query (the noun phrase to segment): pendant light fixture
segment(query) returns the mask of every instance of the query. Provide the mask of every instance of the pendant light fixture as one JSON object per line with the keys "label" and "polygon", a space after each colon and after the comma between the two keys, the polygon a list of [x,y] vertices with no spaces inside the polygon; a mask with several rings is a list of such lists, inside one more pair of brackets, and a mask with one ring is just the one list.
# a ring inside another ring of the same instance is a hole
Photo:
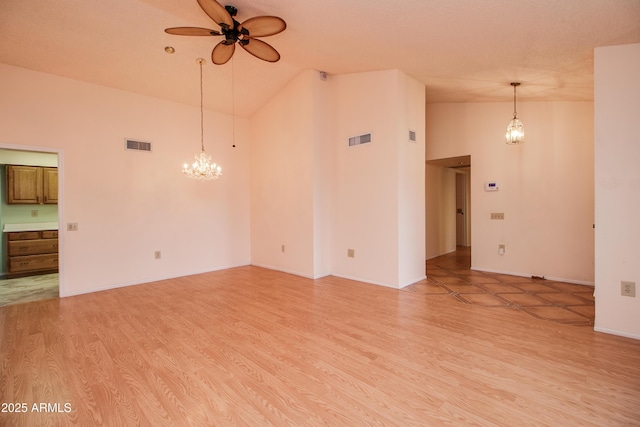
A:
{"label": "pendant light fixture", "polygon": [[202,66],[206,61],[202,58],[198,58],[197,61],[200,67],[200,113],[201,135],[201,152],[195,155],[195,161],[191,164],[185,163],[182,170],[185,175],[189,178],[202,181],[217,180],[222,173],[221,167],[212,162],[211,156],[206,153],[204,148],[203,129],[203,89]]}
{"label": "pendant light fixture", "polygon": [[520,144],[524,143],[524,127],[522,122],[517,118],[516,105],[516,88],[521,84],[518,82],[512,82],[511,85],[514,89],[514,106],[513,119],[509,123],[507,127],[506,134],[506,143],[510,145],[516,144]]}

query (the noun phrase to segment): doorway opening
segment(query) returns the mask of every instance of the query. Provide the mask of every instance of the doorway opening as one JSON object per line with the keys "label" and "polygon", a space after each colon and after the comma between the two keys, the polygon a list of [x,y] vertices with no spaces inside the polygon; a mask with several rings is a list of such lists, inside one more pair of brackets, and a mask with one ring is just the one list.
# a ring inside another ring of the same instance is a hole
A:
{"label": "doorway opening", "polygon": [[471,240],[471,155],[454,157],[426,161],[425,183],[426,193],[426,248],[427,260],[450,253],[454,252],[459,248],[466,248],[470,254]]}
{"label": "doorway opening", "polygon": [[60,155],[58,151],[45,148],[7,146],[0,144],[0,179],[1,183],[0,228],[2,241],[0,247],[0,306],[47,299],[60,297],[59,254],[58,244],[59,208],[58,174],[60,163]]}

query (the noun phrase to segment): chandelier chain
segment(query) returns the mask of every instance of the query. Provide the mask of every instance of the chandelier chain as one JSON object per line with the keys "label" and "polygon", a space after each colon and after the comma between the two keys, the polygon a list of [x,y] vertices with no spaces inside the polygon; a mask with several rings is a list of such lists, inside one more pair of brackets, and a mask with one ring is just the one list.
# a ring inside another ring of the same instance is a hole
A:
{"label": "chandelier chain", "polygon": [[202,152],[205,152],[204,148],[203,127],[203,79],[203,73],[202,69],[203,61],[197,61],[199,62],[200,72],[200,111],[201,133],[201,148]]}
{"label": "chandelier chain", "polygon": [[201,135],[201,151],[195,155],[195,158],[192,164],[185,163],[182,172],[189,178],[202,181],[215,180],[223,173],[221,167],[211,161],[211,156],[206,153],[204,147],[204,120],[203,89],[203,65],[206,61],[202,58],[198,58],[197,61],[200,66],[200,113]]}

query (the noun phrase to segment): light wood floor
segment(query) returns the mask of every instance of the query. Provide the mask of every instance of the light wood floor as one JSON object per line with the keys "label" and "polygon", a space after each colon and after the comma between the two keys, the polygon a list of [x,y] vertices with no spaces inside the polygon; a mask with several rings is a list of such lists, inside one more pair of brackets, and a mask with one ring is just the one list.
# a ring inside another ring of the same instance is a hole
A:
{"label": "light wood floor", "polygon": [[[84,295],[0,307],[0,402],[26,403],[27,413],[0,413],[0,425],[205,426],[216,425],[367,426],[627,426],[640,425],[640,341],[593,332],[589,326],[565,325],[533,318],[522,311],[493,309],[331,277],[314,281],[256,267],[239,268]],[[33,404],[48,403],[61,412],[33,412]]]}

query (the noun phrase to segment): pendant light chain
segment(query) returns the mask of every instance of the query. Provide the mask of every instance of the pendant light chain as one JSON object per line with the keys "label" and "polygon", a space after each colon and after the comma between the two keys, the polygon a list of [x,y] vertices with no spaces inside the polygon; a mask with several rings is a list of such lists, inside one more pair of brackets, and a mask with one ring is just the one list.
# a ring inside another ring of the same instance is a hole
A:
{"label": "pendant light chain", "polygon": [[509,123],[507,127],[506,134],[506,141],[507,145],[520,144],[524,143],[524,126],[521,121],[517,117],[516,99],[516,95],[517,87],[521,84],[518,82],[512,82],[511,85],[514,89],[513,100],[514,98],[514,105],[513,118]]}
{"label": "pendant light chain", "polygon": [[513,86],[514,88],[514,113],[513,117],[515,118],[517,117],[516,106],[516,89],[517,85],[514,84]]}

